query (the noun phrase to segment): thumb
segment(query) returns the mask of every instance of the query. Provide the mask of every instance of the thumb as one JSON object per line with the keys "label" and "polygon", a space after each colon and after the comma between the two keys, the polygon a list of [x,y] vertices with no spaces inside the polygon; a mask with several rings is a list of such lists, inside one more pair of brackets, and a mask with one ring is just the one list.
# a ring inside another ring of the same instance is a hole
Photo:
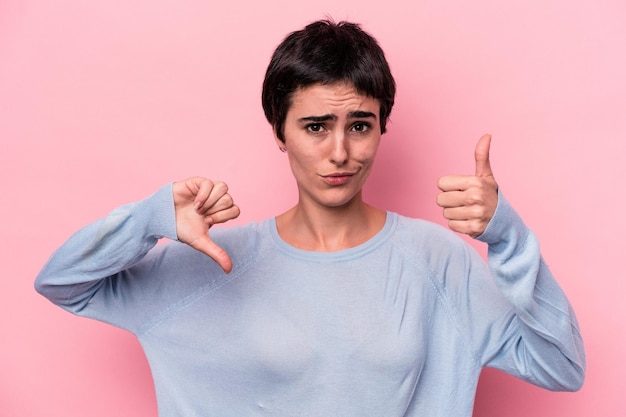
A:
{"label": "thumb", "polygon": [[213,259],[226,273],[230,273],[232,270],[232,262],[230,257],[226,251],[219,246],[212,240],[208,236],[196,240],[191,246],[207,255]]}
{"label": "thumb", "polygon": [[490,134],[484,134],[479,140],[475,149],[475,154],[476,168],[475,175],[478,177],[482,177],[493,176],[493,173],[490,164],[489,154],[490,150],[491,136]]}

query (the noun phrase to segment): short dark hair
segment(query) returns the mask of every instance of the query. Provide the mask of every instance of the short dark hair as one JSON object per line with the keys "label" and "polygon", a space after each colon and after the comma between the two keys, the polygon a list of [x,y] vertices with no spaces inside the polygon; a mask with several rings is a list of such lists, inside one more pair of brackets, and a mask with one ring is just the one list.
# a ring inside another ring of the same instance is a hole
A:
{"label": "short dark hair", "polygon": [[361,94],[377,99],[380,103],[380,119],[381,133],[385,133],[387,121],[394,103],[396,86],[388,64],[381,48],[373,37],[361,29],[358,24],[343,21],[338,23],[328,20],[319,20],[308,25],[303,29],[289,34],[275,50],[268,66],[263,84],[262,103],[266,118],[272,126],[278,138],[284,142],[284,124],[295,90],[317,84],[331,84],[337,82],[345,82],[353,86]]}

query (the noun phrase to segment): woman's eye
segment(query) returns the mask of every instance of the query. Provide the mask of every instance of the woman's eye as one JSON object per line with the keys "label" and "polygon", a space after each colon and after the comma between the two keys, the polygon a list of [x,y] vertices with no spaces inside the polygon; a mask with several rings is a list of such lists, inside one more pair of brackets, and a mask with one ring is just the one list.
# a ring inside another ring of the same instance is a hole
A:
{"label": "woman's eye", "polygon": [[363,133],[368,131],[370,127],[368,123],[357,123],[353,125],[352,130],[359,133]]}
{"label": "woman's eye", "polygon": [[307,131],[311,132],[312,133],[319,133],[323,131],[324,130],[324,126],[323,125],[318,123],[313,123],[315,124],[310,124],[306,126]]}

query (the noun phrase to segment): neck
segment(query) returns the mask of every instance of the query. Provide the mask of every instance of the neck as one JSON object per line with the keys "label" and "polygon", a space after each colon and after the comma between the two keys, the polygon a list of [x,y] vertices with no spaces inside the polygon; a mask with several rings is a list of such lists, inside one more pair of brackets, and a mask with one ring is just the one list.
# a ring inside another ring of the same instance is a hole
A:
{"label": "neck", "polygon": [[356,246],[368,240],[381,230],[386,220],[386,213],[363,202],[359,196],[344,206],[338,207],[328,207],[311,204],[304,204],[302,200],[294,207],[276,218],[278,232],[282,239],[293,246],[304,250],[328,252],[341,250]]}

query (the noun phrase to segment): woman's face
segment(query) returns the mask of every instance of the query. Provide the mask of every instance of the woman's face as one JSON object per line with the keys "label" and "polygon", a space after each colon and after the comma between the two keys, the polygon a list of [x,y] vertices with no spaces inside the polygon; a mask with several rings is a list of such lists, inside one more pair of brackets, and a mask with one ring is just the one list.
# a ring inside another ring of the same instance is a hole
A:
{"label": "woman's face", "polygon": [[381,137],[380,120],[380,104],[378,100],[358,94],[352,85],[340,83],[325,85],[318,84],[300,89],[293,96],[291,106],[287,114],[284,126],[285,144],[276,139],[280,147],[286,148],[292,171],[298,185],[300,202],[306,204],[311,203],[327,207],[342,207],[361,199],[361,190],[371,170]]}

